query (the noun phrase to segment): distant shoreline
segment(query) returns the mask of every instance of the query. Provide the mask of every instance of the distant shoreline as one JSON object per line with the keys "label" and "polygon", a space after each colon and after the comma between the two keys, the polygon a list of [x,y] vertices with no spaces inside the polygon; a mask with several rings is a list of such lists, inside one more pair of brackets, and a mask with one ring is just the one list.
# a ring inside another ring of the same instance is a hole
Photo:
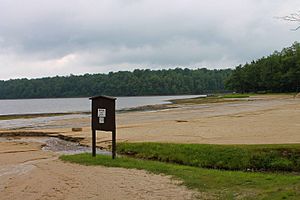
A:
{"label": "distant shoreline", "polygon": [[[87,112],[73,112],[53,113],[38,113],[20,114],[16,114],[0,115],[0,120],[4,120],[23,119],[27,119],[43,117],[51,117],[69,115],[89,115],[92,113],[89,111],[85,111]],[[149,105],[134,107],[117,110],[116,113],[139,112],[137,111],[147,111],[162,110],[167,109],[178,108],[175,106],[171,106],[175,103],[169,103],[167,104],[161,104]]]}

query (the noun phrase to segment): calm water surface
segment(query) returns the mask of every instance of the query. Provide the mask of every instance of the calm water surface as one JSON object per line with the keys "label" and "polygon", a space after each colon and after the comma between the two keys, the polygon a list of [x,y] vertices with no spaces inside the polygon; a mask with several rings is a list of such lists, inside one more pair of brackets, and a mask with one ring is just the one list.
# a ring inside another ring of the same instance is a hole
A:
{"label": "calm water surface", "polygon": [[[11,100],[0,100],[0,115],[25,114],[48,113],[53,113],[76,112],[83,112],[90,111],[91,103],[88,98],[56,98],[58,99],[52,98],[54,99],[33,99]],[[170,103],[166,100],[174,99],[189,98],[201,96],[202,95],[186,95],[184,96],[153,96],[131,97],[117,97],[117,110],[134,107],[148,105],[161,104]]]}

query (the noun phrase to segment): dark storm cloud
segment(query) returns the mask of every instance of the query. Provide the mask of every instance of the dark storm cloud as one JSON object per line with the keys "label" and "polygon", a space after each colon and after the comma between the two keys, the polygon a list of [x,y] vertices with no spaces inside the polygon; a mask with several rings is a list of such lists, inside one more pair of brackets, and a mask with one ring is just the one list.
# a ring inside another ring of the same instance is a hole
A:
{"label": "dark storm cloud", "polygon": [[29,77],[60,75],[73,73],[98,72],[107,72],[113,70],[130,70],[137,67],[148,68],[175,67],[173,66],[220,68],[231,67],[271,53],[275,50],[289,45],[299,39],[299,33],[289,31],[292,25],[273,17],[285,15],[300,7],[300,2],[296,1],[247,0],[207,1],[189,0],[185,1],[175,0],[171,1],[167,0],[70,0],[62,1],[54,0],[50,1],[30,0],[0,0],[0,79],[5,79],[24,76]]}

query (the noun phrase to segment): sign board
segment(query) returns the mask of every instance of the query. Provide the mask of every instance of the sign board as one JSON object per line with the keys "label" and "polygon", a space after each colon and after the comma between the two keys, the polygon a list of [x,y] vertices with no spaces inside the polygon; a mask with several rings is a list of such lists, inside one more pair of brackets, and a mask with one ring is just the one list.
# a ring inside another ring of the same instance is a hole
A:
{"label": "sign board", "polygon": [[112,133],[112,158],[114,159],[116,155],[116,135],[115,104],[116,98],[112,97],[104,96],[97,96],[95,97],[91,97],[90,100],[92,100],[92,121],[91,119],[92,125],[92,155],[96,157],[96,130],[107,131],[111,131]]}
{"label": "sign board", "polygon": [[110,131],[114,131],[116,126],[115,121],[115,101],[116,99],[112,97],[102,96],[99,96],[90,98],[92,101],[92,129],[95,130]]}

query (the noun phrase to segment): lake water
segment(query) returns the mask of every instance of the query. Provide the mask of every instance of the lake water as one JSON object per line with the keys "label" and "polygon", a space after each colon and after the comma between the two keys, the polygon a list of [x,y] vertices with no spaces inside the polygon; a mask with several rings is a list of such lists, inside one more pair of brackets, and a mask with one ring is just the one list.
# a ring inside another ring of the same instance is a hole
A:
{"label": "lake water", "polygon": [[[83,112],[90,111],[91,103],[88,98],[54,98],[52,99],[32,99],[10,100],[0,100],[0,115],[25,114],[48,113],[54,113],[77,112]],[[181,96],[150,96],[128,97],[117,97],[117,101],[116,106],[118,110],[122,109],[147,105],[162,104],[171,103],[167,100],[173,99],[177,99],[198,97],[204,95],[183,95],[185,96],[179,95]]]}

